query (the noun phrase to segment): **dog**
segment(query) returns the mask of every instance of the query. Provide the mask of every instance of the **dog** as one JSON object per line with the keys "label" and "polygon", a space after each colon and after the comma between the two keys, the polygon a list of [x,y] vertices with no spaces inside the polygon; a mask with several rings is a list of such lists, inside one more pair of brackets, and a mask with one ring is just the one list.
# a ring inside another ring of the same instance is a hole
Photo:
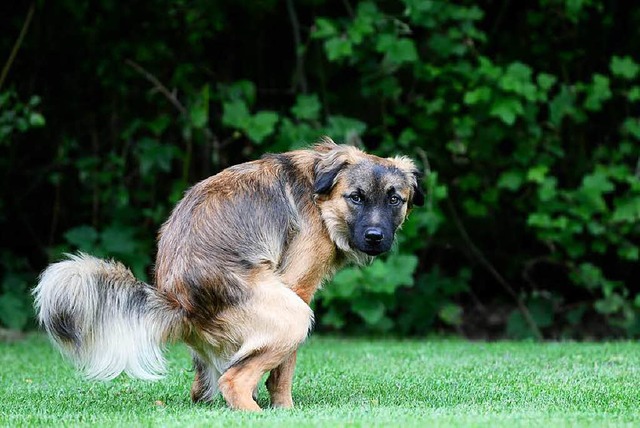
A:
{"label": "dog", "polygon": [[140,281],[121,263],[79,253],[45,268],[33,293],[39,321],[60,349],[90,378],[111,379],[123,372],[137,378],[156,379],[164,373],[163,344],[182,340],[191,350],[195,371],[190,397],[195,402],[210,401],[220,392],[231,409],[260,411],[255,396],[261,376],[270,371],[266,384],[273,407],[293,407],[291,390],[297,351],[308,335],[314,319],[309,303],[320,284],[347,263],[362,264],[391,249],[395,234],[413,207],[425,203],[417,167],[409,157],[381,158],[325,138],[308,149],[265,155],[261,159],[233,166],[192,186],[185,194],[159,232],[154,285]]}

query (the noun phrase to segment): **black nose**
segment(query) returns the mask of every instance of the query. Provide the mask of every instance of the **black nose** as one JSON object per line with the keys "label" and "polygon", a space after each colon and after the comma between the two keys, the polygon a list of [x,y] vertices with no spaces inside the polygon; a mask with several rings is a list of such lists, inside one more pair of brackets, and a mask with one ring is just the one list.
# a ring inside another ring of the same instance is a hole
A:
{"label": "black nose", "polygon": [[365,239],[366,241],[372,243],[378,243],[383,240],[384,236],[380,228],[374,227],[370,227],[365,230],[365,235],[364,233]]}

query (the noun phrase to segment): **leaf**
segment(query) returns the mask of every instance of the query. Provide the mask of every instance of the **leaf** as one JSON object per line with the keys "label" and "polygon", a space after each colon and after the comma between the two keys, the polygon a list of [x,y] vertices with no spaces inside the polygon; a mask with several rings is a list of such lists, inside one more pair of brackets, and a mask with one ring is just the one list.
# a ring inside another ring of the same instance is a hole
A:
{"label": "leaf", "polygon": [[382,16],[373,2],[368,1],[358,2],[356,17],[348,28],[348,34],[354,44],[361,44],[367,36],[374,34],[375,30],[374,24],[376,19]]}
{"label": "leaf", "polygon": [[622,198],[615,201],[615,209],[612,215],[612,221],[617,222],[625,222],[634,224],[640,220],[640,196],[633,196],[631,197]]}
{"label": "leaf", "polygon": [[414,41],[407,38],[399,38],[392,34],[383,34],[378,37],[375,48],[377,52],[385,54],[385,60],[395,64],[400,64],[404,62],[415,62],[418,58],[418,56]]}
{"label": "leaf", "polygon": [[269,136],[274,132],[275,126],[279,119],[279,115],[275,112],[271,111],[261,111],[252,117],[249,124],[245,130],[249,138],[259,144],[263,142],[265,138]]}
{"label": "leaf", "polygon": [[486,205],[479,201],[471,197],[468,197],[463,200],[463,206],[468,214],[474,217],[486,217],[488,214],[488,210]]}
{"label": "leaf", "polygon": [[407,148],[414,144],[418,140],[418,136],[416,132],[411,128],[405,128],[401,133],[398,138],[398,143],[402,148]]}
{"label": "leaf", "polygon": [[627,97],[630,102],[636,102],[640,100],[640,86],[634,86],[629,89],[629,90],[627,94]]}
{"label": "leaf", "polygon": [[171,125],[172,121],[168,115],[164,114],[160,114],[154,119],[150,121],[146,122],[146,127],[152,132],[155,137],[159,136]]}
{"label": "leaf", "polygon": [[32,127],[43,127],[46,123],[46,121],[43,115],[37,112],[31,112],[29,115],[29,122]]}
{"label": "leaf", "polygon": [[535,212],[529,214],[527,218],[527,225],[542,228],[551,228],[552,222],[550,215],[546,213],[541,213]]}
{"label": "leaf", "polygon": [[324,44],[325,51],[326,51],[328,60],[333,62],[339,60],[343,58],[347,58],[353,55],[352,43],[349,39],[342,37],[332,37],[334,38],[327,39]]}
{"label": "leaf", "polygon": [[333,306],[332,305],[322,317],[321,321],[323,325],[326,325],[337,329],[341,329],[345,326],[346,322],[342,313]]}
{"label": "leaf", "polygon": [[539,73],[536,79],[537,83],[540,88],[541,89],[546,92],[557,82],[557,78],[554,76],[550,74],[544,73]]}
{"label": "leaf", "polygon": [[514,191],[518,190],[521,186],[524,178],[522,172],[514,170],[510,170],[502,173],[499,178],[497,183],[497,187],[504,188],[509,190]]}
{"label": "leaf", "polygon": [[499,87],[505,91],[514,93],[522,96],[529,101],[536,101],[537,87],[532,82],[532,69],[528,66],[520,62],[514,62],[507,67],[504,74],[498,81]]}
{"label": "leaf", "polygon": [[87,225],[83,225],[71,229],[67,231],[64,235],[64,237],[68,243],[77,247],[81,249],[85,249],[90,248],[94,245],[98,238],[98,234],[96,230],[92,227]]}
{"label": "leaf", "polygon": [[257,90],[255,85],[252,81],[246,80],[239,80],[227,85],[219,85],[219,89],[223,96],[222,98],[229,101],[238,100],[242,100],[246,102],[247,106],[251,106],[255,103]]}
{"label": "leaf", "polygon": [[538,195],[541,202],[547,202],[553,199],[558,195],[557,186],[557,179],[554,177],[545,177],[538,189]]}
{"label": "leaf", "polygon": [[628,55],[623,57],[613,56],[611,60],[610,67],[612,73],[617,76],[629,80],[635,79],[640,71],[640,66]]}
{"label": "leaf", "polygon": [[507,67],[505,75],[509,77],[515,81],[521,82],[525,82],[531,80],[532,73],[532,69],[527,65],[523,63],[517,61],[512,63]]}
{"label": "leaf", "polygon": [[588,110],[595,111],[602,109],[602,103],[612,97],[612,93],[609,84],[609,78],[600,74],[593,74],[592,83],[586,88],[587,96],[583,106]]}
{"label": "leaf", "polygon": [[352,299],[356,296],[358,288],[363,282],[363,272],[359,269],[351,267],[340,270],[333,278],[332,284],[321,291],[323,299],[329,301],[336,298],[341,299]]}
{"label": "leaf", "polygon": [[101,238],[102,247],[110,254],[130,255],[135,253],[137,249],[137,241],[134,236],[135,232],[135,229],[117,225],[110,225],[101,234],[100,238]]}
{"label": "leaf", "polygon": [[369,285],[370,290],[380,293],[391,294],[395,292],[398,287],[405,286],[412,286],[414,281],[413,275],[418,263],[418,259],[415,255],[401,254],[392,254],[385,260],[377,259],[369,266],[364,269],[365,280]]}
{"label": "leaf", "polygon": [[385,60],[395,64],[401,64],[407,62],[416,62],[418,59],[418,54],[413,40],[406,38],[401,38],[396,41],[385,53]]}
{"label": "leaf", "polygon": [[640,252],[638,246],[633,245],[629,244],[630,245],[624,245],[619,247],[617,252],[619,256],[623,259],[636,262],[640,259]]}
{"label": "leaf", "polygon": [[329,20],[325,18],[317,18],[315,22],[315,26],[311,34],[313,38],[327,38],[335,36],[338,32],[334,24]]}
{"label": "leaf", "polygon": [[543,164],[539,164],[530,168],[527,172],[527,177],[526,175],[527,180],[532,182],[541,183],[544,181],[549,170],[548,166]]}
{"label": "leaf", "polygon": [[640,141],[640,119],[636,118],[629,117],[624,120],[622,127],[622,130],[631,136]]}
{"label": "leaf", "polygon": [[511,97],[507,98],[502,97],[495,100],[489,113],[492,116],[500,118],[505,124],[510,125],[514,124],[517,116],[523,114],[524,109],[520,100]]}
{"label": "leaf", "polygon": [[554,127],[559,127],[565,116],[580,117],[575,106],[575,99],[576,97],[574,92],[568,85],[562,85],[560,91],[549,104],[549,120]]}
{"label": "leaf", "polygon": [[590,174],[584,176],[582,182],[582,187],[585,191],[589,192],[602,193],[608,193],[614,190],[615,188],[614,184],[610,180],[606,173],[600,170],[596,170],[594,173]]}
{"label": "leaf", "polygon": [[591,263],[585,262],[580,264],[576,270],[570,274],[573,282],[588,289],[595,289],[599,288],[604,284],[605,280],[601,269],[593,264]]}
{"label": "leaf", "polygon": [[328,135],[336,136],[337,140],[347,141],[354,135],[359,136],[363,134],[367,127],[365,123],[356,119],[338,115],[328,116],[327,123],[328,125],[326,129],[327,136]]}
{"label": "leaf", "polygon": [[191,123],[195,128],[200,129],[204,128],[206,126],[208,119],[208,106],[198,105],[190,110],[190,117]]}
{"label": "leaf", "polygon": [[[603,198],[603,194],[612,192],[615,188],[608,175],[603,169],[597,169],[596,171],[583,177],[581,186],[578,190],[577,195],[582,202],[580,207],[584,209],[588,209],[592,211],[601,212],[607,210],[607,204]],[[592,215],[592,212],[587,212],[586,215]]]}
{"label": "leaf", "polygon": [[458,326],[462,324],[463,318],[463,308],[459,305],[451,303],[447,303],[439,310],[438,315],[440,319],[444,322],[449,325]]}
{"label": "leaf", "polygon": [[367,324],[371,325],[375,325],[380,322],[383,318],[385,313],[385,308],[382,302],[375,300],[362,298],[355,301],[352,306],[353,311],[361,317]]}
{"label": "leaf", "polygon": [[466,92],[464,96],[463,102],[468,105],[474,105],[483,102],[488,102],[491,97],[491,93],[492,93],[490,88],[485,86],[481,86],[471,91]]}
{"label": "leaf", "polygon": [[239,129],[245,129],[250,121],[250,114],[246,103],[240,99],[236,99],[229,102],[223,103],[223,109],[222,124]]}
{"label": "leaf", "polygon": [[623,308],[625,303],[624,298],[617,293],[611,293],[611,294],[595,302],[594,306],[597,311],[602,314],[608,315],[613,314],[619,312]]}
{"label": "leaf", "polygon": [[179,150],[176,146],[168,144],[162,144],[156,140],[149,138],[144,138],[139,142],[137,147],[140,166],[140,171],[142,176],[147,176],[156,170],[164,172],[169,172],[171,169],[172,160],[179,155]]}
{"label": "leaf", "polygon": [[297,118],[301,120],[317,120],[319,117],[321,106],[319,99],[317,94],[312,94],[308,95],[304,94],[297,95],[296,101],[294,105],[291,109],[292,114]]}

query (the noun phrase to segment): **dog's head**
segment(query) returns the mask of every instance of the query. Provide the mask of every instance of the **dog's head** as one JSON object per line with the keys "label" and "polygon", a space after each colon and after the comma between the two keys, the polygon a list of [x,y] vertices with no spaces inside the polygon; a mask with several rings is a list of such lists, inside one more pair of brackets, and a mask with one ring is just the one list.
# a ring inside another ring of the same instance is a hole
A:
{"label": "dog's head", "polygon": [[332,239],[339,248],[349,255],[358,257],[358,252],[371,256],[380,254],[389,250],[394,242],[395,234],[414,205],[421,206],[424,202],[424,195],[419,182],[419,172],[412,160],[406,157],[382,158],[365,153],[352,146],[337,145],[327,138],[315,148],[319,155],[315,168],[314,194],[323,219]]}

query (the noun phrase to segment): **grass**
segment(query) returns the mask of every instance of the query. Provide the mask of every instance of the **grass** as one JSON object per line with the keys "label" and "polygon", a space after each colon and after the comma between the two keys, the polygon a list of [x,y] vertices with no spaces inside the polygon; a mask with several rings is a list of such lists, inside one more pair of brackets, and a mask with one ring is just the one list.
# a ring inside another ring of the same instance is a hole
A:
{"label": "grass", "polygon": [[[313,337],[300,351],[294,390],[295,410],[267,410],[260,414],[238,413],[226,409],[221,399],[206,405],[193,405],[188,398],[192,375],[188,351],[181,345],[169,350],[170,371],[164,380],[151,383],[122,377],[107,383],[83,381],[41,335],[33,335],[23,341],[0,344],[0,425],[5,426],[218,426],[403,426],[603,426],[636,425],[640,423],[640,344],[632,343],[477,343],[443,340],[423,341],[351,340]],[[262,386],[259,401],[263,407],[269,402],[266,390]]]}

